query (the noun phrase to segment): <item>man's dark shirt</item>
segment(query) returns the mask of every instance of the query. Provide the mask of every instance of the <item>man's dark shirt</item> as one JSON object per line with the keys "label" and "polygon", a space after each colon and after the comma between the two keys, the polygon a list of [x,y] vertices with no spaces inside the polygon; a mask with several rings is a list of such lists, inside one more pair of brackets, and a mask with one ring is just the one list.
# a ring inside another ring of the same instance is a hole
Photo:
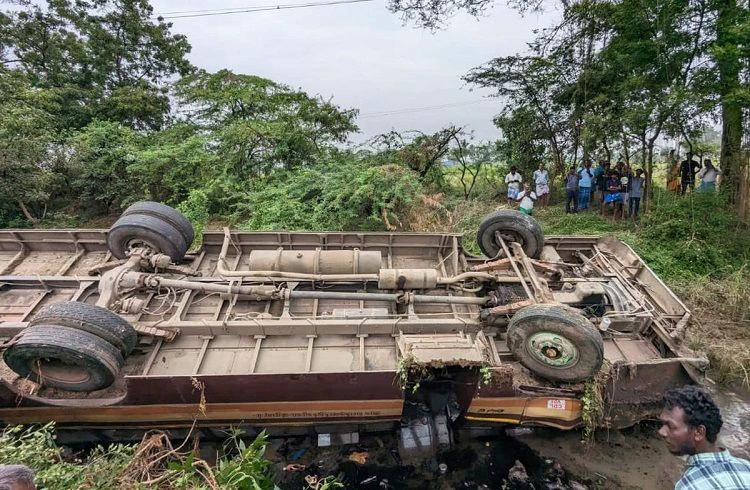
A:
{"label": "man's dark shirt", "polygon": [[700,164],[694,160],[685,160],[681,162],[680,171],[681,169],[681,180],[684,182],[693,182],[695,177],[696,172],[700,169]]}

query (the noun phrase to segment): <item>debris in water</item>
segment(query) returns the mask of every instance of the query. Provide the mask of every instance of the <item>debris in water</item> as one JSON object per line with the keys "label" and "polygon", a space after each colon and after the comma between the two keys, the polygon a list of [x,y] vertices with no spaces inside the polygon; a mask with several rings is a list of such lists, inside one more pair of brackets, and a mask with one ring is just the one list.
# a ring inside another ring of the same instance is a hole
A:
{"label": "debris in water", "polygon": [[348,459],[357,463],[363,465],[366,463],[369,456],[369,454],[366,450],[362,452],[354,452],[349,455]]}
{"label": "debris in water", "polygon": [[510,484],[528,483],[529,477],[525,467],[520,461],[516,460],[513,466],[509,471],[508,476],[508,480]]}
{"label": "debris in water", "polygon": [[305,448],[301,448],[299,449],[294,451],[291,455],[289,459],[292,461],[296,461],[300,459],[303,456],[307,449]]}

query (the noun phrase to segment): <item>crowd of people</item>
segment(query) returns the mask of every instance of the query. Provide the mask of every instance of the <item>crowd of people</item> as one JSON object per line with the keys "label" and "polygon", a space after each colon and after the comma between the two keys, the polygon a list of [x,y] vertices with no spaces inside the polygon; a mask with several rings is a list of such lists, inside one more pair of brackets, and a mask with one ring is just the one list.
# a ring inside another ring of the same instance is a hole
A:
{"label": "crowd of people", "polygon": [[[700,192],[715,191],[718,177],[721,173],[721,170],[713,165],[712,160],[703,158],[702,165],[697,161],[693,159],[694,155],[690,152],[687,153],[686,159],[680,162],[673,149],[668,156],[669,166],[667,177],[667,189],[675,193],[685,194],[689,191],[695,190]],[[698,188],[694,187],[697,179],[700,183]]]}
{"label": "crowd of people", "polygon": [[[595,209],[603,215],[610,215],[614,218],[625,219],[638,219],[646,182],[645,170],[639,168],[634,170],[628,163],[619,160],[615,165],[600,159],[595,168],[588,158],[580,167],[571,166],[563,179],[566,194],[565,205],[565,213],[575,213],[589,209]],[[667,177],[667,189],[677,193],[715,191],[718,177],[722,171],[713,165],[710,159],[703,159],[703,166],[693,159],[693,155],[689,153],[684,161],[680,162],[672,150],[669,156],[669,165]],[[550,191],[550,176],[543,163],[532,174],[530,183],[525,181],[515,164],[505,178],[508,204],[513,208],[517,204],[520,211],[531,216],[537,203],[543,208],[547,208]],[[695,188],[696,178],[700,181],[699,188]]]}

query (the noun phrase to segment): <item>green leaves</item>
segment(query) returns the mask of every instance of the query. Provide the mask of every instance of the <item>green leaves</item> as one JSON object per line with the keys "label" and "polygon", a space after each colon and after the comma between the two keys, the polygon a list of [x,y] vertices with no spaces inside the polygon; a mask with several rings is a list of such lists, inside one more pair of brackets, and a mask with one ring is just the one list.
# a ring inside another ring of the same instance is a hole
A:
{"label": "green leaves", "polygon": [[0,43],[8,48],[0,52],[0,61],[27,75],[33,87],[57,90],[66,101],[60,108],[61,128],[83,127],[95,119],[113,120],[137,129],[161,127],[169,107],[167,96],[163,89],[169,77],[188,73],[193,69],[185,57],[191,48],[184,36],[170,33],[170,25],[150,17],[154,11],[147,0],[122,2],[114,0],[58,0],[49,2],[46,8],[29,3],[23,10],[4,14],[0,29]]}
{"label": "green leaves", "polygon": [[134,455],[135,447],[130,445],[114,444],[105,449],[98,447],[93,450],[87,458],[85,468],[74,462],[63,461],[60,450],[54,440],[54,423],[49,423],[43,426],[12,426],[5,429],[0,439],[0,464],[24,464],[36,471],[35,478],[39,487],[51,490],[60,490],[74,488],[99,489],[103,490],[112,488],[114,476],[119,475]]}
{"label": "green leaves", "polygon": [[344,142],[350,133],[358,130],[353,122],[357,111],[341,109],[332,103],[257,76],[236,74],[228,70],[222,70],[216,73],[200,72],[182,79],[176,86],[176,93],[183,105],[189,109],[190,117],[215,144],[216,151],[227,172],[243,179],[268,172],[277,167],[289,169],[313,163],[326,154],[334,144]]}
{"label": "green leaves", "polygon": [[267,178],[259,181],[236,208],[239,215],[250,215],[250,219],[244,222],[243,226],[251,229],[330,230],[382,230],[399,224],[399,216],[423,192],[418,176],[405,167],[392,164],[369,166],[367,162],[345,157],[339,157],[327,163],[307,167],[294,171],[276,171]]}

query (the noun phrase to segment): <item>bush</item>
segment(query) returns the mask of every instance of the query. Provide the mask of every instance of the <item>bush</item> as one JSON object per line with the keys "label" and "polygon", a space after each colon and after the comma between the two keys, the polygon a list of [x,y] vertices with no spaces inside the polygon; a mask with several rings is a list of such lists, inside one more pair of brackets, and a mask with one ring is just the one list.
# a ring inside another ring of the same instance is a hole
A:
{"label": "bush", "polygon": [[244,202],[237,206],[237,219],[244,228],[263,230],[281,229],[318,231],[323,230],[383,230],[396,225],[401,226],[401,218],[422,193],[422,187],[416,174],[403,166],[387,165],[368,166],[365,162],[352,159],[341,160],[290,171],[278,171],[255,183],[253,190],[245,195]]}
{"label": "bush", "polygon": [[50,423],[43,426],[12,426],[5,429],[0,439],[0,464],[25,464],[36,472],[36,482],[39,487],[52,490],[73,488],[104,489],[112,488],[113,477],[121,473],[135,453],[135,446],[115,444],[106,449],[99,447],[91,452],[85,461],[78,461],[86,466],[63,461],[61,453],[54,440],[54,425]]}
{"label": "bush", "polygon": [[[168,488],[188,488],[192,489],[217,488],[232,490],[271,490],[277,488],[271,476],[271,462],[265,458],[265,450],[268,444],[267,436],[264,431],[247,444],[244,439],[245,435],[241,430],[230,429],[229,437],[224,446],[224,453],[213,468],[196,456],[192,448],[184,448],[185,443],[175,449],[163,432],[155,431],[146,434],[140,444],[113,444],[105,448],[98,446],[91,450],[87,456],[74,459],[71,455],[64,459],[63,451],[56,445],[53,422],[42,426],[11,426],[6,428],[0,437],[0,464],[23,464],[35,471],[35,479],[38,487],[52,490],[61,489],[85,489],[140,488],[145,489]],[[328,478],[329,488],[342,486]]]}
{"label": "bush", "polygon": [[716,278],[726,276],[750,261],[750,232],[740,224],[725,195],[712,193],[693,193],[682,197],[664,191],[656,193],[651,212],[644,215],[638,230],[640,236],[633,243],[646,261],[650,263],[658,273],[669,279],[686,279],[705,276]]}

